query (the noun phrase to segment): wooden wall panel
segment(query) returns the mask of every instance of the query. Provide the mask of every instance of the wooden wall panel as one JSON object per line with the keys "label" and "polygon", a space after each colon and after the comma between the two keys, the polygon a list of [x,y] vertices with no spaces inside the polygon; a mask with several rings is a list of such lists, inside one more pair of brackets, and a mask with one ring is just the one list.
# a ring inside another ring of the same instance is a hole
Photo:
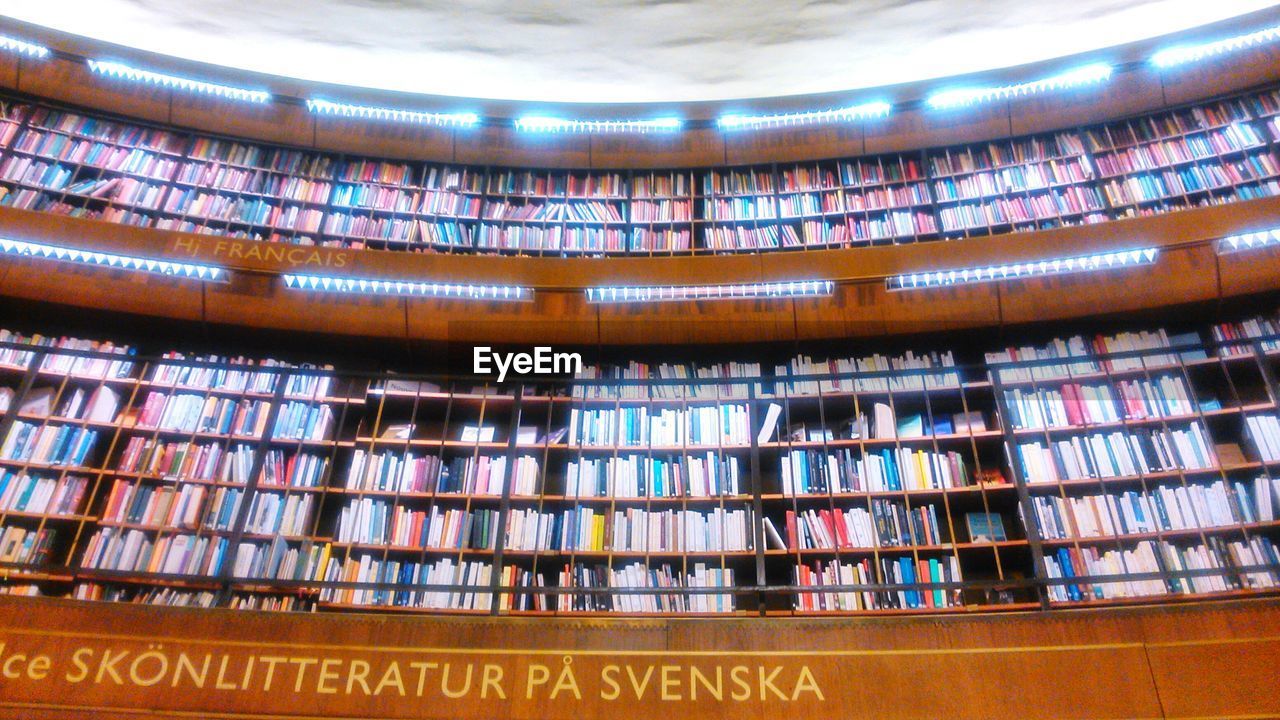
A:
{"label": "wooden wall panel", "polygon": [[[629,716],[769,720],[785,716],[882,719],[1031,717],[1094,718],[1274,717],[1280,696],[1273,692],[1280,631],[1280,600],[1201,602],[1182,606],[960,616],[839,619],[536,619],[247,612],[3,596],[0,600],[0,656],[9,675],[0,687],[0,708],[27,718],[59,718],[241,716],[263,720],[334,717],[439,718],[591,718]],[[393,663],[397,670],[379,694],[375,691]],[[723,679],[718,696],[712,689],[718,672]]]}
{"label": "wooden wall panel", "polygon": [[883,120],[865,123],[865,153],[870,154],[889,152],[906,152],[927,148],[981,141],[1010,135],[1008,103],[996,102],[978,106],[935,111],[922,108],[900,111]]}
{"label": "wooden wall panel", "polygon": [[211,133],[241,137],[261,138],[273,143],[305,147],[312,145],[314,138],[311,115],[302,107],[277,103],[265,104],[239,103],[230,108],[228,103],[204,96],[173,93],[171,122],[176,125],[193,128]]}
{"label": "wooden wall panel", "polygon": [[1216,261],[1212,248],[1202,247],[1168,250],[1161,254],[1154,265],[999,283],[1001,296],[1000,306],[1003,321],[1010,324],[1077,317],[1209,300],[1218,296]]}
{"label": "wooden wall panel", "polygon": [[449,161],[453,159],[454,130],[420,125],[385,122],[363,121],[322,116],[314,116],[314,146],[323,149],[375,157],[411,160],[424,157],[438,158],[443,161]]}
{"label": "wooden wall panel", "polygon": [[1280,47],[1270,45],[1239,53],[1228,53],[1216,58],[1160,71],[1158,75],[1167,104],[1189,103],[1211,95],[1222,95],[1250,88],[1274,81],[1280,66]]}
{"label": "wooden wall panel", "polygon": [[724,138],[718,131],[707,128],[690,128],[678,133],[628,134],[601,134],[590,137],[590,150],[591,166],[598,168],[675,168],[726,164]]}
{"label": "wooden wall panel", "polygon": [[203,282],[128,271],[68,264],[47,260],[6,258],[0,264],[9,267],[2,290],[5,296],[68,304],[75,306],[193,321],[201,321],[204,305]]}
{"label": "wooden wall panel", "polygon": [[1148,73],[1131,73],[1115,73],[1111,80],[1104,84],[1067,92],[1028,96],[1012,100],[1009,104],[1011,134],[1039,133],[1047,129],[1069,128],[1103,122],[1117,118],[1146,113],[1157,110],[1164,106],[1164,99],[1158,78]]}
{"label": "wooden wall panel", "polygon": [[170,94],[168,90],[149,84],[118,81],[94,74],[83,63],[52,59],[44,62],[24,64],[17,89],[23,92],[64,102],[98,108],[107,112],[160,123],[170,123]]}
{"label": "wooden wall panel", "polygon": [[22,67],[25,62],[42,62],[38,60],[25,60],[16,54],[10,53],[0,53],[0,87],[17,88],[19,84],[19,77]]}
{"label": "wooden wall panel", "polygon": [[886,330],[892,334],[904,334],[931,331],[942,331],[998,325],[1002,321],[1000,301],[995,285],[987,284],[934,289],[925,291],[912,291],[884,292],[881,304]]}
{"label": "wooden wall panel", "polygon": [[519,133],[507,127],[484,126],[457,133],[455,141],[455,160],[463,164],[551,168],[582,168],[591,166],[590,139],[588,135],[568,133]]}
{"label": "wooden wall panel", "polygon": [[230,285],[210,287],[205,315],[206,322],[270,329],[388,338],[403,338],[405,334],[404,298],[310,293],[290,289],[265,277],[248,277]]}
{"label": "wooden wall panel", "polygon": [[[204,309],[184,307],[177,290],[171,312],[168,294],[140,297],[127,285],[118,292],[119,271],[76,268],[73,282],[61,282],[68,268],[44,260],[41,272],[23,271],[37,280],[0,286],[0,294],[108,310],[190,318],[269,329],[304,330],[405,340],[444,340],[451,322],[471,322],[467,337],[497,342],[503,338],[478,334],[474,319],[498,320],[504,337],[580,344],[729,342],[875,336],[1093,316],[1102,313],[1153,308],[1280,289],[1280,251],[1266,250],[1219,257],[1208,239],[1274,222],[1280,197],[1097,225],[942,242],[839,250],[657,258],[552,258],[430,254],[314,248],[152,230],[0,207],[2,236],[146,257],[166,258],[217,265],[231,270],[233,284],[211,286]],[[901,272],[970,267],[1050,257],[1068,257],[1143,244],[1164,248],[1156,266],[938,290],[886,293],[882,278]],[[298,271],[376,279],[459,280],[535,288],[535,302],[502,307],[453,301],[414,301],[407,307],[394,300],[287,290],[278,275]],[[587,306],[583,288],[609,286],[726,284],[804,279],[840,279],[835,297],[794,301],[656,303],[640,306]],[[31,261],[5,256],[0,264],[27,267]],[[180,288],[198,287],[194,280],[161,280]]]}
{"label": "wooden wall panel", "polygon": [[1280,270],[1280,246],[1225,254],[1218,257],[1218,276],[1223,296],[1242,295],[1271,289]]}
{"label": "wooden wall panel", "polygon": [[828,159],[834,157],[862,155],[864,151],[864,129],[858,122],[803,127],[737,131],[727,131],[723,133],[727,164],[772,163],[783,157],[799,160]]}

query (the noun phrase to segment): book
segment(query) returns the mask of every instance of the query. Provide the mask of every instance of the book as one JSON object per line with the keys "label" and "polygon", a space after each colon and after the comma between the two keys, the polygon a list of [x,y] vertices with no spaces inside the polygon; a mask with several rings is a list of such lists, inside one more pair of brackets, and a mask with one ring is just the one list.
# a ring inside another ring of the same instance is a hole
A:
{"label": "book", "polygon": [[965,515],[966,526],[970,537],[970,542],[999,542],[1008,540],[1004,527],[1002,516],[994,513],[972,512]]}
{"label": "book", "polygon": [[757,436],[757,442],[761,444],[769,442],[773,439],[783,407],[779,403],[770,402],[767,408],[766,413]]}
{"label": "book", "polygon": [[496,434],[496,427],[490,426],[464,425],[460,431],[460,440],[463,442],[493,442]]}

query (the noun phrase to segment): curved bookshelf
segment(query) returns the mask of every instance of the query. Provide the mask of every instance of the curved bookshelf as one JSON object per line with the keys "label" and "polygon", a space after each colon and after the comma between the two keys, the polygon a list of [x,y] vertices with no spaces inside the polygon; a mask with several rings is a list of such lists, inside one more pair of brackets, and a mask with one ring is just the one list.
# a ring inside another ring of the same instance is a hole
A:
{"label": "curved bookshelf", "polygon": [[429,252],[567,256],[665,256],[840,248],[981,237],[1147,216],[1280,194],[1280,90],[1273,87],[1120,120],[981,143],[821,161],[698,169],[646,170],[542,170],[397,161],[264,144],[75,111],[32,98],[13,98],[0,104],[0,205],[162,229],[287,243]]}
{"label": "curved bookshelf", "polygon": [[1273,594],[1280,585],[1280,383],[1280,320],[1272,314],[1204,327],[1154,328],[1043,340],[962,356],[938,349],[844,357],[773,353],[775,363],[590,365],[574,380],[496,384],[484,379],[373,372],[216,356],[150,355],[106,342],[0,334],[0,591],[11,593],[245,609],[416,612],[512,615],[879,615],[989,612]]}

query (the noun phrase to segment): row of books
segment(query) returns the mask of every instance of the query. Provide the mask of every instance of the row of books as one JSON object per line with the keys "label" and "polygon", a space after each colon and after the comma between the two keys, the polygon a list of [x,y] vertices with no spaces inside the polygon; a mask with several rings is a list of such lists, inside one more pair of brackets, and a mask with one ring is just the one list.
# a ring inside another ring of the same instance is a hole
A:
{"label": "row of books", "polygon": [[916,560],[909,557],[873,559],[869,557],[858,562],[820,561],[811,565],[799,564],[794,569],[794,583],[801,588],[816,588],[797,592],[794,602],[795,609],[806,612],[917,609],[934,609],[961,606],[961,592],[954,588],[882,590],[820,590],[825,586],[850,586],[884,584],[899,585],[914,585],[924,583],[954,583],[963,581],[959,564],[955,555]]}
{"label": "row of books", "polygon": [[183,164],[175,177],[177,183],[235,193],[243,193],[270,196],[281,200],[315,204],[323,204],[329,201],[333,185],[328,181],[299,176],[290,176],[255,168],[245,168],[214,161],[212,162]]}
{"label": "row of books", "polygon": [[[631,589],[734,588],[733,569],[709,567],[702,563],[695,564],[691,572],[681,573],[667,564],[650,568],[639,562],[616,568],[578,564],[566,565],[560,572],[558,578],[561,587]],[[562,593],[557,596],[555,609],[562,612],[585,611],[632,613],[688,612],[695,613],[729,613],[735,609],[734,595],[727,593],[642,593],[592,594]]]}
{"label": "row of books", "polygon": [[172,441],[135,435],[129,439],[115,467],[120,472],[159,477],[167,480],[215,482],[246,484],[250,479],[256,451],[251,445],[241,443],[227,446],[212,442]]}
{"label": "row of books", "polygon": [[657,447],[694,446],[744,446],[749,444],[750,431],[747,406],[743,404],[722,404],[718,406],[675,408],[651,408],[647,406],[612,408],[571,408],[568,441],[571,446],[653,446]]}
{"label": "row of books", "polygon": [[649,457],[638,455],[622,455],[605,458],[584,457],[567,462],[563,495],[570,498],[591,497],[630,498],[674,498],[679,497],[702,498],[740,494],[742,485],[738,458],[709,452],[704,455],[687,455],[675,457]]}
{"label": "row of books", "polygon": [[1280,481],[1261,477],[1250,483],[1237,481],[1230,485],[1221,479],[1212,483],[1181,486],[1162,485],[1145,490],[1131,490],[1120,493],[1088,494],[1077,497],[1033,496],[1032,503],[1042,537],[1050,539],[1094,538],[1180,530],[1210,529],[1252,523],[1275,521]]}
{"label": "row of books", "polygon": [[[366,554],[341,560],[334,558],[329,561],[323,580],[330,582],[392,583],[396,588],[339,588],[328,586],[321,590],[321,602],[344,605],[412,607],[436,609],[489,610],[492,598],[488,591],[492,575],[492,565],[481,561],[456,561],[452,558],[441,558],[431,562],[402,562]],[[463,585],[478,588],[473,592],[453,592],[437,590],[411,589],[416,585]]]}
{"label": "row of books", "polygon": [[[853,392],[878,392],[960,387],[960,379],[952,352],[918,354],[908,351],[898,357],[878,354],[860,358],[832,358],[816,361],[809,355],[798,355],[786,365],[775,366],[774,374],[779,379],[788,378],[783,386],[787,395],[816,395],[822,393]],[[803,380],[806,375],[873,375],[869,377],[844,377],[816,380]]]}
{"label": "row of books", "polygon": [[98,431],[79,426],[60,424],[35,424],[18,420],[14,422],[0,447],[0,459],[17,462],[45,465],[84,466],[93,451],[98,435]]}
{"label": "row of books", "polygon": [[57,537],[56,529],[45,527],[34,529],[13,525],[1,525],[0,530],[0,563],[41,565],[47,562],[51,548]]}
{"label": "row of books", "polygon": [[1212,469],[1218,466],[1216,453],[1207,433],[1199,422],[1193,422],[1179,428],[1136,428],[1127,433],[1090,433],[1057,440],[1020,442],[1015,451],[1027,483],[1050,483],[1068,480],[1126,477],[1171,471]]}
{"label": "row of books", "polygon": [[[934,546],[949,543],[950,530],[939,525],[937,507],[932,504],[909,507],[900,502],[884,499],[872,499],[868,509],[858,507],[829,509],[787,510],[785,516],[786,546],[780,549],[892,548],[899,547]],[[766,525],[767,530],[773,527],[771,522]],[[779,538],[770,538],[776,545]]]}
{"label": "row of books", "polygon": [[1090,384],[1066,383],[1056,388],[1027,389],[1018,387],[1004,391],[1005,404],[1010,414],[1009,421],[1015,429],[1069,428],[1102,423],[1114,423],[1126,420],[1173,417],[1194,414],[1199,406],[1192,398],[1184,378],[1168,374],[1148,379],[1123,379],[1111,384]]}
{"label": "row of books", "polygon": [[1083,159],[1085,155],[1083,144],[1077,133],[1060,132],[1055,134],[1026,137],[1002,141],[994,141],[965,147],[944,149],[929,154],[928,161],[931,172],[934,176],[963,174],[1010,166],[1018,166],[1064,159]]}
{"label": "row of books", "polygon": [[643,383],[621,384],[612,381],[673,380],[729,380],[739,377],[760,377],[761,363],[735,362],[707,365],[688,363],[662,363],[655,365],[630,360],[627,365],[583,366],[574,376],[575,381],[594,380],[610,381],[590,384],[575,382],[570,388],[570,396],[575,398],[598,399],[733,399],[746,398],[748,393],[747,385],[742,383],[725,383],[703,382],[686,384],[672,383]]}
{"label": "row of books", "polygon": [[737,509],[716,508],[703,512],[692,510],[649,510],[634,508],[613,511],[612,515],[587,507],[559,512],[541,512],[533,509],[515,510],[507,517],[506,549],[516,551],[569,551],[573,550],[664,553],[683,552],[745,552],[753,549],[752,513],[749,508],[741,507]]}
{"label": "row of books", "polygon": [[379,499],[366,497],[351,500],[341,509],[338,518],[336,541],[342,543],[386,545],[404,548],[467,549],[486,549],[495,547],[498,530],[497,510],[481,508],[472,510],[454,509],[444,510],[435,505],[428,511],[416,511]]}
{"label": "row of books", "polygon": [[[1280,577],[1275,570],[1249,570],[1258,566],[1280,567],[1280,555],[1271,540],[1256,536],[1250,540],[1228,541],[1211,536],[1206,542],[1180,545],[1166,541],[1141,541],[1131,549],[1059,548],[1057,552],[1043,558],[1049,578],[1069,581],[1048,586],[1051,600],[1061,602],[1152,596],[1156,595],[1224,592],[1245,588],[1273,588],[1280,584]],[[1131,579],[1090,581],[1090,576],[1117,576],[1121,578],[1128,575],[1143,576]],[[1152,574],[1166,577],[1145,577]]]}
{"label": "row of books", "polygon": [[843,448],[833,452],[814,450],[792,450],[781,457],[779,465],[779,478],[782,494],[789,496],[812,494],[880,492],[957,488],[973,484],[973,475],[963,454],[953,451],[934,451],[909,448],[886,449],[862,454],[848,448]]}
{"label": "row of books", "polygon": [[[127,356],[135,354],[135,350],[127,345],[117,345],[109,341],[99,341],[67,337],[54,337],[38,334],[28,335],[0,328],[0,342],[18,344],[48,351],[40,365],[41,371],[53,374],[89,378],[116,379],[129,377],[134,366],[133,361],[60,353],[56,351],[87,352]],[[0,348],[0,365],[11,367],[25,368],[33,356],[33,349]]]}
{"label": "row of books", "polygon": [[0,513],[14,512],[31,514],[63,516],[74,515],[79,512],[85,500],[89,482],[87,478],[74,475],[63,475],[55,479],[39,475],[32,475],[25,471],[17,472],[7,469],[0,469]]}
{"label": "row of books", "polygon": [[[370,453],[359,448],[354,453],[342,486],[350,490],[390,493],[460,493],[502,496],[509,460],[504,456],[474,456],[458,457],[446,462],[433,455],[418,456],[393,452]],[[535,456],[519,456],[512,470],[511,495],[536,496],[539,464]]]}
{"label": "row of books", "polygon": [[116,419],[120,399],[119,392],[103,384],[88,391],[83,387],[73,386],[64,391],[48,386],[30,388],[17,409],[21,415],[30,418],[56,418],[62,420],[81,420],[92,423],[112,423]]}

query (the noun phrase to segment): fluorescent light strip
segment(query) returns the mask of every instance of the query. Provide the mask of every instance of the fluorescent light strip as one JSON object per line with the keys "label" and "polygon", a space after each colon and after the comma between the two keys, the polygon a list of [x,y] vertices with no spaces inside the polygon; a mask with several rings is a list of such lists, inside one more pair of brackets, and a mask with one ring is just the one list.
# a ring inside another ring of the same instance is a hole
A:
{"label": "fluorescent light strip", "polygon": [[585,291],[589,303],[644,303],[701,300],[766,299],[829,296],[833,292],[834,282],[825,280],[723,285],[693,286],[654,286],[589,288]]}
{"label": "fluorescent light strip", "polygon": [[1218,242],[1217,248],[1218,254],[1223,254],[1246,250],[1250,250],[1280,245],[1280,227],[1256,232],[1239,234],[1222,238]]}
{"label": "fluorescent light strip", "polygon": [[405,123],[410,123],[448,127],[472,127],[479,124],[481,118],[475,113],[441,113],[404,110],[389,108],[339,103],[313,98],[306,101],[307,108],[313,113]]}
{"label": "fluorescent light strip", "polygon": [[51,53],[48,47],[24,41],[4,35],[0,35],[0,49],[13,53],[25,55],[31,57],[43,59],[49,57]]}
{"label": "fluorescent light strip", "polygon": [[96,251],[81,250],[39,243],[0,238],[0,253],[12,255],[33,257],[113,268],[146,272],[155,274],[221,282],[227,282],[227,271],[221,267],[120,255]]}
{"label": "fluorescent light strip", "polygon": [[892,105],[887,102],[876,101],[848,107],[820,111],[764,115],[749,115],[731,114],[720,117],[717,121],[719,128],[723,130],[755,129],[838,122],[843,122],[888,116],[892,110]]}
{"label": "fluorescent light strip", "polygon": [[1104,82],[1111,77],[1114,68],[1104,63],[1095,63],[1037,81],[997,87],[979,88],[961,88],[937,92],[927,98],[927,104],[934,109],[944,109],[966,106],[994,100],[1024,96]]}
{"label": "fluorescent light strip", "polygon": [[1274,26],[1261,30],[1216,41],[1199,44],[1173,47],[1155,53],[1149,61],[1158,68],[1166,68],[1196,61],[1216,55],[1226,54],[1250,47],[1280,40],[1280,26]]}
{"label": "fluorescent light strip", "polygon": [[271,93],[186,78],[136,68],[117,62],[88,59],[87,64],[93,72],[111,77],[137,82],[143,82],[170,88],[215,96],[220,98],[255,103],[268,103],[271,99]]}
{"label": "fluorescent light strip", "polygon": [[891,291],[934,288],[938,287],[1019,279],[1033,277],[1096,271],[1153,264],[1159,252],[1156,248],[1139,249],[1066,258],[1053,259],[984,267],[905,274],[886,278],[886,288]]}
{"label": "fluorescent light strip", "polygon": [[680,130],[683,124],[679,118],[669,117],[641,120],[567,120],[548,116],[528,115],[514,120],[514,127],[518,130],[528,132],[644,133],[651,132],[671,132]]}
{"label": "fluorescent light strip", "polygon": [[290,274],[283,274],[286,287],[309,291],[350,293],[376,295],[430,297],[502,301],[530,301],[534,293],[531,289],[515,286],[483,285],[372,279]]}

